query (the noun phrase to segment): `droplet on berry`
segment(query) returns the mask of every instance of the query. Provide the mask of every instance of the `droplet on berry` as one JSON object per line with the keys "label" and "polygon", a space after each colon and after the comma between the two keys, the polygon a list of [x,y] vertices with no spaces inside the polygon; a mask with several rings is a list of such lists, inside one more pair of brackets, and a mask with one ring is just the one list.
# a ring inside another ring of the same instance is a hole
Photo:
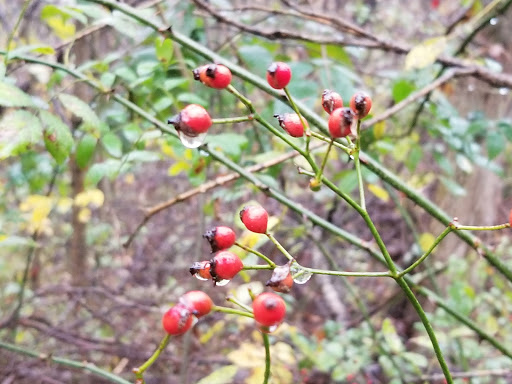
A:
{"label": "droplet on berry", "polygon": [[208,130],[212,124],[212,121],[207,111],[202,106],[195,104],[191,104],[187,106],[177,115],[168,120],[168,124],[172,124],[175,128],[183,145],[189,148],[197,148],[202,144]]}
{"label": "droplet on berry", "polygon": [[286,63],[280,62],[274,62],[268,67],[267,72],[267,81],[270,86],[275,89],[282,89],[286,87],[289,83],[291,79],[292,74],[291,69]]}
{"label": "droplet on berry", "polygon": [[358,119],[362,119],[367,116],[372,106],[372,101],[369,96],[362,92],[358,92],[351,97],[350,103],[350,107],[353,112]]}
{"label": "droplet on berry", "polygon": [[346,107],[344,108],[339,108],[333,111],[329,117],[328,126],[331,137],[336,138],[344,137],[348,136],[351,132],[351,127],[354,119],[354,115],[351,109]]}
{"label": "droplet on berry", "polygon": [[202,261],[200,262],[195,262],[189,269],[190,273],[194,276],[199,280],[208,280],[212,279],[212,277],[210,273],[210,261]]}
{"label": "droplet on berry", "polygon": [[[280,125],[287,133],[293,137],[302,137],[304,134],[304,127],[301,120],[299,114],[287,113],[285,114],[277,114],[273,116],[277,118]],[[307,128],[307,121],[304,120]]]}
{"label": "droplet on berry", "polygon": [[263,234],[267,232],[268,218],[268,213],[263,207],[259,206],[245,206],[240,212],[240,218],[242,222],[246,227],[250,231]]}
{"label": "droplet on berry", "polygon": [[336,109],[344,107],[343,106],[343,101],[341,95],[338,93],[328,89],[325,89],[322,94],[322,106],[325,111],[330,114]]}

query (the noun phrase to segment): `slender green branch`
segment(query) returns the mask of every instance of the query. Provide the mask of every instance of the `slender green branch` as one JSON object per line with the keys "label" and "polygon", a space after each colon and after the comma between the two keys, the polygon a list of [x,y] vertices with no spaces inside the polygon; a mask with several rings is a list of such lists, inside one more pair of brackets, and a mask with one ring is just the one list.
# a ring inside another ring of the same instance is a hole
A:
{"label": "slender green branch", "polygon": [[212,119],[212,124],[227,124],[251,121],[252,121],[254,116],[251,115],[247,116],[233,117]]}
{"label": "slender green branch", "polygon": [[251,114],[255,114],[255,110],[253,105],[251,101],[238,91],[234,86],[230,84],[230,85],[225,89],[237,97],[248,109]]}
{"label": "slender green branch", "polygon": [[267,232],[266,234],[268,237],[275,245],[281,252],[284,255],[288,258],[288,260],[292,261],[296,260],[290,254],[280,243],[271,233]]}
{"label": "slender green branch", "polygon": [[432,252],[437,246],[453,229],[449,226],[438,236],[426,252],[411,265],[407,268],[398,274],[399,278],[409,273],[424,261]]}
{"label": "slender green branch", "polygon": [[275,268],[275,266],[267,265],[244,265],[243,268],[243,270],[271,270]]}
{"label": "slender green branch", "polygon": [[145,383],[144,382],[143,374],[156,360],[167,346],[170,340],[170,334],[166,334],[160,343],[158,347],[149,359],[139,367],[133,369],[133,372],[141,384]]}
{"label": "slender green branch", "polygon": [[328,275],[335,276],[368,277],[394,277],[388,272],[357,272],[347,271],[327,270],[317,269],[300,266],[300,269],[313,274]]}
{"label": "slender green branch", "polygon": [[4,59],[4,63],[7,68],[7,66],[9,58],[9,54],[11,47],[12,42],[21,22],[22,21],[25,14],[31,1],[32,0],[25,0],[25,2],[24,2],[20,13],[13,28],[8,37],[6,49],[6,53]]}
{"label": "slender green branch", "polygon": [[270,347],[269,338],[267,334],[262,332],[262,334],[265,350],[265,364],[264,379],[263,384],[268,384],[271,372],[270,373],[271,366]]}
{"label": "slender green branch", "polygon": [[[313,131],[311,131],[311,136],[323,141],[328,144],[331,142],[332,138],[323,135]],[[335,140],[334,139],[333,145],[336,147],[341,149],[348,154],[351,154],[352,150],[348,147],[342,144]]]}
{"label": "slender green branch", "polygon": [[238,310],[231,308],[219,306],[214,305],[212,308],[212,311],[230,314],[247,317],[254,318],[254,316],[252,313],[245,311]]}
{"label": "slender green branch", "polygon": [[253,312],[252,308],[244,304],[238,300],[233,296],[232,297],[231,295],[226,298],[227,301],[232,303],[238,306],[247,312],[252,314]]}
{"label": "slender green branch", "polygon": [[457,223],[453,223],[452,226],[454,230],[458,230],[479,231],[484,231],[499,230],[507,228],[510,228],[510,223],[506,223],[492,226],[472,226],[458,225]]}
{"label": "slender green branch", "polygon": [[329,143],[325,154],[320,167],[316,174],[315,175],[315,181],[320,182],[320,180],[322,176],[328,157],[334,142],[334,138],[332,138]]}
{"label": "slender green branch", "polygon": [[362,210],[366,211],[366,207],[364,190],[364,186],[362,177],[360,160],[361,142],[361,120],[357,118],[357,132],[355,149],[353,154],[354,158],[355,167],[357,175],[358,182],[358,186],[360,197],[360,204]]}
{"label": "slender green branch", "polygon": [[270,266],[273,268],[277,267],[276,266],[276,264],[270,259],[266,256],[260,252],[244,245],[236,241],[234,245],[240,248],[257,256],[263,260]]}
{"label": "slender green branch", "polygon": [[130,382],[114,374],[104,370],[91,363],[82,361],[80,362],[55,356],[51,354],[46,354],[23,348],[22,347],[0,341],[0,348],[22,355],[28,356],[34,358],[36,358],[49,363],[53,363],[64,366],[89,372],[96,376],[116,384],[131,384]]}

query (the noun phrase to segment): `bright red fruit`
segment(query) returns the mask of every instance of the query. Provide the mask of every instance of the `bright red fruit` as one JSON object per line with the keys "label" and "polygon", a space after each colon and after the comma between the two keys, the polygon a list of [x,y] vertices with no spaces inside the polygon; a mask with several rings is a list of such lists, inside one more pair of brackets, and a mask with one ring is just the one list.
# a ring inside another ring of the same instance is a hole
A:
{"label": "bright red fruit", "polygon": [[162,320],[162,324],[165,331],[171,335],[180,335],[184,333],[191,328],[193,321],[193,317],[191,312],[188,307],[182,304],[178,304],[171,308],[163,315]]}
{"label": "bright red fruit", "polygon": [[211,247],[212,253],[222,250],[230,248],[234,244],[236,240],[236,236],[234,231],[230,228],[226,226],[218,226],[209,230],[204,233],[203,237],[207,239]]}
{"label": "bright red fruit", "polygon": [[211,310],[213,303],[210,297],[205,293],[201,291],[189,291],[181,297],[180,302],[182,304],[189,308],[192,313],[198,318],[208,314]]}
{"label": "bright red fruit", "polygon": [[240,218],[242,222],[246,227],[250,231],[263,234],[267,232],[268,218],[268,213],[263,207],[259,206],[245,206],[240,212]]}
{"label": "bright red fruit", "polygon": [[280,324],[283,320],[286,314],[286,306],[284,300],[277,294],[270,292],[264,292],[255,298],[252,305],[253,307],[254,317],[257,323],[264,326],[269,327]]}
{"label": "bright red fruit", "polygon": [[291,69],[286,63],[280,62],[274,62],[268,67],[267,72],[267,81],[270,86],[275,89],[282,89],[286,87],[289,83],[291,79],[292,74]]}
{"label": "bright red fruit", "polygon": [[210,264],[211,265],[210,272],[215,283],[223,280],[229,280],[233,278],[236,274],[242,270],[243,266],[241,259],[235,254],[231,252],[227,251],[222,251],[218,253],[211,259]]}
{"label": "bright red fruit", "polygon": [[351,126],[353,121],[354,115],[350,108],[338,108],[332,112],[329,118],[328,125],[329,131],[332,137],[335,138],[345,137],[351,133]]}
{"label": "bright red fruit", "polygon": [[512,210],[511,208],[509,219],[509,223],[512,228]]}
{"label": "bright red fruit", "polygon": [[195,104],[190,104],[183,109],[179,114],[168,120],[168,124],[173,124],[177,131],[181,131],[188,136],[196,136],[207,131],[213,123],[207,111],[202,106]]}
{"label": "bright red fruit", "polygon": [[[287,113],[282,115],[277,114],[273,116],[277,118],[280,125],[285,131],[293,137],[302,137],[304,134],[304,127],[298,114]],[[306,121],[305,120],[306,126],[308,126]]]}
{"label": "bright red fruit", "polygon": [[357,118],[361,119],[367,116],[372,106],[372,101],[370,97],[362,92],[358,92],[351,97],[350,103],[350,107],[353,112]]}
{"label": "bright red fruit", "polygon": [[190,273],[194,276],[201,280],[207,280],[212,279],[212,277],[210,273],[210,267],[211,269],[210,261],[202,261],[200,262],[195,262],[189,269]]}
{"label": "bright red fruit", "polygon": [[325,89],[322,94],[322,106],[325,111],[330,114],[335,110],[343,107],[343,101],[341,95],[338,93],[328,89]]}
{"label": "bright red fruit", "polygon": [[204,84],[212,88],[219,89],[224,89],[230,84],[232,79],[232,75],[230,69],[225,66],[221,64],[209,64],[197,68],[193,70],[194,78],[196,80],[200,80]]}

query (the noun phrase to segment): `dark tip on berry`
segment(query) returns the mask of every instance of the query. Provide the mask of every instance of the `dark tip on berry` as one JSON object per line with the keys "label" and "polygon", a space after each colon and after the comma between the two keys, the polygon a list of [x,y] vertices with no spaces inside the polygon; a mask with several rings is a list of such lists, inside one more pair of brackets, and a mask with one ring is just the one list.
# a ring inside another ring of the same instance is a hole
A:
{"label": "dark tip on berry", "polygon": [[274,117],[277,118],[278,122],[282,128],[285,128],[283,122],[284,124],[284,115],[280,114],[275,114]]}
{"label": "dark tip on berry", "polygon": [[207,66],[206,73],[205,71],[207,77],[214,78],[215,76],[215,74],[217,69],[217,65],[215,64],[211,64]]}
{"label": "dark tip on berry", "polygon": [[247,209],[247,207],[245,207],[239,212],[240,220],[244,221],[243,220],[243,216],[245,212]]}
{"label": "dark tip on berry", "polygon": [[214,253],[218,251],[219,250],[217,244],[215,240],[215,236],[217,232],[217,228],[213,228],[213,229],[208,230],[203,234],[203,238],[205,238],[209,243],[211,247],[211,253]]}
{"label": "dark tip on berry", "polygon": [[200,80],[200,70],[201,69],[197,68],[192,71],[194,79],[195,80]]}
{"label": "dark tip on berry", "polygon": [[178,114],[168,119],[167,123],[170,124],[175,125],[173,126],[178,127],[181,119],[180,114]]}
{"label": "dark tip on berry", "polygon": [[347,124],[351,124],[354,118],[354,114],[350,108],[343,108],[343,117],[345,121]]}
{"label": "dark tip on berry", "polygon": [[212,277],[213,282],[215,287],[217,281],[219,281],[219,279],[217,275],[215,270],[216,268],[216,261],[213,257],[210,261],[210,274]]}
{"label": "dark tip on berry", "polygon": [[273,63],[268,67],[267,72],[272,75],[277,71],[278,67],[277,63]]}

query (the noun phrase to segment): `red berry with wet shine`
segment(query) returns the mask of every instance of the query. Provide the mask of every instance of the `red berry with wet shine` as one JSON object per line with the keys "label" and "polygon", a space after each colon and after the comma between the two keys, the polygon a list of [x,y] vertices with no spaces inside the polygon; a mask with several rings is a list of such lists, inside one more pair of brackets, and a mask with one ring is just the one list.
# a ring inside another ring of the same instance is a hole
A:
{"label": "red berry with wet shine", "polygon": [[351,97],[350,104],[351,109],[358,119],[361,119],[367,116],[372,106],[372,101],[370,97],[364,93],[358,92]]}
{"label": "red berry with wet shine", "polygon": [[176,129],[178,131],[180,131],[189,136],[195,136],[208,131],[212,124],[211,118],[206,110],[202,106],[195,104],[190,104],[183,109],[179,114],[168,120],[168,124],[172,124]]}
{"label": "red berry with wet shine", "polygon": [[286,314],[286,305],[283,299],[277,294],[270,292],[264,292],[256,297],[252,303],[254,316],[255,321],[261,325],[269,327],[280,324],[283,320]]}
{"label": "red berry with wet shine", "polygon": [[350,108],[339,108],[333,111],[329,117],[328,126],[331,137],[338,138],[345,137],[351,133],[351,129],[352,123],[354,119],[354,115]]}
{"label": "red berry with wet shine", "polygon": [[209,64],[197,68],[193,70],[194,78],[196,80],[198,80],[209,87],[217,89],[223,89],[227,87],[231,82],[232,78],[232,74],[229,68],[221,64]]}
{"label": "red berry with wet shine", "polygon": [[168,334],[173,335],[180,335],[184,333],[190,329],[193,323],[193,317],[191,312],[189,308],[182,304],[178,304],[165,312],[162,318],[162,324],[164,329]]}
{"label": "red berry with wet shine", "polygon": [[[273,116],[277,118],[280,125],[290,136],[295,137],[302,137],[304,134],[304,127],[298,114],[287,113],[285,114],[277,114]],[[307,122],[305,120],[306,126],[308,126]]]}
{"label": "red berry with wet shine", "polygon": [[203,236],[210,244],[212,253],[222,250],[230,248],[234,244],[236,240],[236,235],[234,231],[230,228],[226,226],[218,226],[205,232]]}
{"label": "red berry with wet shine", "polygon": [[267,81],[270,86],[275,89],[282,89],[286,87],[289,83],[291,79],[292,74],[291,69],[288,64],[281,62],[274,62],[268,67],[267,72]]}
{"label": "red berry with wet shine", "polygon": [[227,251],[221,251],[214,256],[210,261],[211,268],[210,269],[210,273],[214,282],[218,282],[222,280],[230,280],[238,273],[243,269],[243,264],[240,258],[235,254],[231,252]]}
{"label": "red berry with wet shine", "polygon": [[212,309],[213,303],[210,297],[205,293],[201,291],[190,291],[183,295],[180,299],[180,303],[184,305],[189,308],[192,313],[198,318],[203,316],[209,313]]}
{"label": "red berry with wet shine", "polygon": [[328,89],[325,89],[322,94],[322,106],[325,111],[330,114],[335,110],[343,107],[343,101],[341,95],[338,93]]}
{"label": "red berry with wet shine", "polygon": [[240,212],[240,218],[242,222],[246,227],[250,231],[263,234],[266,233],[268,224],[268,213],[263,207],[259,206],[245,206]]}

